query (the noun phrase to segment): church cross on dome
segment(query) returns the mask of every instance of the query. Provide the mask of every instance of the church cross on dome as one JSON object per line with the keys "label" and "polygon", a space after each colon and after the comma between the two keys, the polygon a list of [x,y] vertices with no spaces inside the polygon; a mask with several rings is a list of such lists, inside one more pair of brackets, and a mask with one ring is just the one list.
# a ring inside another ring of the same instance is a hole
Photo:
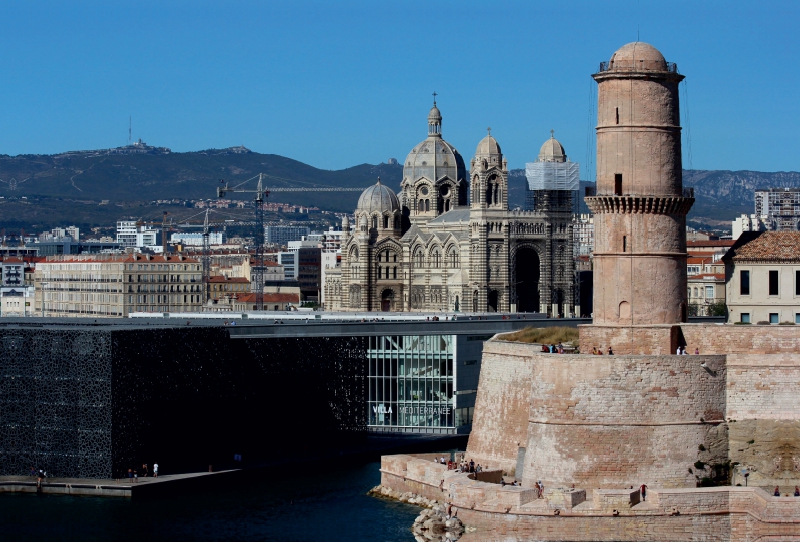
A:
{"label": "church cross on dome", "polygon": [[438,95],[437,92],[434,91],[432,94],[434,98],[434,102],[433,100],[434,105],[436,105],[436,96]]}
{"label": "church cross on dome", "polygon": [[550,130],[551,134],[551,139],[554,139],[554,130],[552,129]]}
{"label": "church cross on dome", "polygon": [[487,127],[488,135],[491,135],[491,127]]}

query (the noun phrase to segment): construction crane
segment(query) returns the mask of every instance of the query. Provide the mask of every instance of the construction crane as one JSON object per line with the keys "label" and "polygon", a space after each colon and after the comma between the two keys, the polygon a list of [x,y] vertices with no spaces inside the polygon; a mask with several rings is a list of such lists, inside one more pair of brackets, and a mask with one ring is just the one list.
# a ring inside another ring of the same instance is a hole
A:
{"label": "construction crane", "polygon": [[190,228],[203,227],[203,238],[201,263],[202,269],[203,295],[204,303],[208,302],[210,298],[210,272],[211,268],[210,253],[210,234],[209,209],[206,209],[204,215],[204,221],[202,225],[198,224],[182,223],[176,225],[176,227],[185,228]]}
{"label": "construction crane", "polygon": [[216,221],[212,222],[209,218],[210,209],[206,209],[204,213],[204,219],[202,224],[192,223],[186,221],[173,224],[170,223],[171,226],[179,229],[190,228],[203,228],[202,237],[202,248],[201,257],[202,279],[204,286],[204,301],[208,302],[210,298],[210,284],[211,262],[210,237],[211,229],[216,227],[239,226],[253,225],[253,222],[246,222],[227,219],[220,222]]}
{"label": "construction crane", "polygon": [[263,183],[264,174],[259,173],[257,187],[256,189],[243,189],[236,187],[230,188],[224,180],[220,179],[220,183],[226,184],[217,188],[217,198],[223,198],[228,193],[254,193],[256,236],[255,234],[256,251],[255,264],[251,272],[251,278],[256,297],[256,310],[263,311],[264,267],[264,200],[268,197],[270,192],[361,192],[366,188],[322,187],[296,188],[292,187],[265,187]]}
{"label": "construction crane", "polygon": [[263,310],[264,268],[264,212],[263,205],[266,195],[263,184],[263,174],[259,174],[257,186],[255,190],[250,189],[230,188],[226,183],[224,187],[217,187],[217,194],[218,198],[223,198],[227,192],[242,193],[254,193],[256,231],[255,238],[255,264],[251,272],[251,284],[256,296],[256,310],[260,311]]}

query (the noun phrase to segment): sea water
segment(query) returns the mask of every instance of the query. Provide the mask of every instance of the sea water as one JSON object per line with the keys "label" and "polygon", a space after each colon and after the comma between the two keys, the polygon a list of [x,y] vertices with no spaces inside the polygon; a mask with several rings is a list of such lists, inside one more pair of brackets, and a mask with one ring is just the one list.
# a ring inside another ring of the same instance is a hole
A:
{"label": "sea water", "polygon": [[186,540],[218,540],[296,542],[414,542],[410,527],[421,509],[410,505],[369,497],[365,493],[380,482],[379,462],[364,465],[333,467],[329,464],[285,467],[273,478],[267,475],[229,489],[148,500],[112,498],[0,493],[0,540],[121,541],[161,540],[175,542]]}

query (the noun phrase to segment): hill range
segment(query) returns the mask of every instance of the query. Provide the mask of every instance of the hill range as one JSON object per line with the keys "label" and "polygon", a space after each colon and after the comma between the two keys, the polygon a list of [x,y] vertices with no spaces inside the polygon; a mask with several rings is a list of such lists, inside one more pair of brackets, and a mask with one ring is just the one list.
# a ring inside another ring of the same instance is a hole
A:
{"label": "hill range", "polygon": [[[214,199],[221,179],[234,186],[263,172],[269,187],[368,187],[380,177],[382,182],[398,191],[402,175],[402,164],[363,164],[341,170],[323,170],[283,156],[255,153],[243,148],[182,153],[138,154],[111,154],[100,151],[74,152],[55,155],[0,155],[0,227],[36,231],[60,225],[76,224],[84,228],[95,226],[112,226],[116,220],[130,216],[160,219],[166,200],[174,200],[171,205],[183,209],[177,214],[192,215],[190,200]],[[685,170],[683,186],[694,186],[696,201],[687,220],[697,226],[730,228],[730,220],[742,213],[753,213],[753,193],[755,189],[775,187],[800,187],[800,172],[778,172]],[[268,200],[321,208],[325,211],[352,212],[360,195],[356,192],[272,192]],[[509,173],[509,200],[511,207],[524,204],[526,183],[523,169],[515,169]],[[248,194],[230,194],[231,199],[252,199]],[[297,220],[296,214],[282,216],[290,220]],[[251,181],[243,187],[255,188],[255,182]]]}

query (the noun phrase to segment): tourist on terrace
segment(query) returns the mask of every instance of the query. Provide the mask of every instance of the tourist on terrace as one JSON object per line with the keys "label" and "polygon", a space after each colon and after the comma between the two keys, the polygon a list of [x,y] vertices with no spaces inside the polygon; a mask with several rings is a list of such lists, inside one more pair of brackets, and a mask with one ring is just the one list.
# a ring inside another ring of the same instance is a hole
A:
{"label": "tourist on terrace", "polygon": [[609,345],[607,354],[610,355],[614,355],[614,353],[611,346],[610,347]]}
{"label": "tourist on terrace", "polygon": [[780,495],[780,491],[779,486],[776,486],[774,492],[774,496],[779,497]]}
{"label": "tourist on terrace", "polygon": [[642,484],[640,487],[640,492],[642,500],[642,501],[646,501],[646,491],[648,486],[646,484]]}
{"label": "tourist on terrace", "polygon": [[795,486],[794,496],[796,497],[800,497],[800,488],[799,486]]}

